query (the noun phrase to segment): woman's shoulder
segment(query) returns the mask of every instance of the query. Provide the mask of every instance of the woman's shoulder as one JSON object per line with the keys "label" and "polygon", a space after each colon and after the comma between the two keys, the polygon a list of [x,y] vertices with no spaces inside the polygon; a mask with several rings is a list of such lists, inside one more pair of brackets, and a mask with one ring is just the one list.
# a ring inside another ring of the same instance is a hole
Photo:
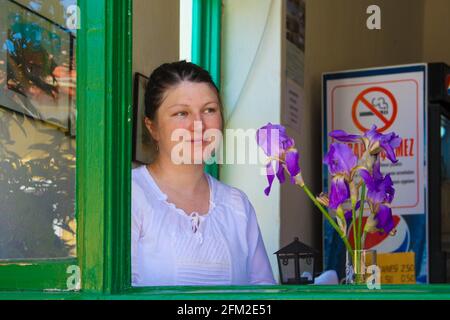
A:
{"label": "woman's shoulder", "polygon": [[153,183],[150,178],[147,170],[145,165],[143,165],[132,169],[132,184],[131,188],[132,198],[132,202],[145,203],[150,202],[154,199],[159,199],[161,195],[155,189]]}
{"label": "woman's shoulder", "polygon": [[145,171],[144,173],[145,166],[142,165],[133,169],[132,170],[132,190],[133,194],[137,194],[145,192],[143,191],[146,185],[145,180]]}

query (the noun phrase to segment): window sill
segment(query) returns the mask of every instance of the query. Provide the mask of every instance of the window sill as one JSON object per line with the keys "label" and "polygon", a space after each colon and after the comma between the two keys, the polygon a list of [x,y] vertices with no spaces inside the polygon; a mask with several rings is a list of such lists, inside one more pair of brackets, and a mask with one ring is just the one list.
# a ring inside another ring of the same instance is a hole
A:
{"label": "window sill", "polygon": [[121,294],[99,294],[79,292],[56,292],[6,291],[0,292],[0,300],[12,299],[17,300],[26,300],[30,299],[47,300],[63,299],[72,300],[184,300],[259,300],[263,299],[280,300],[294,299],[319,300],[380,299],[393,300],[400,299],[421,300],[450,299],[450,284],[440,285],[385,285],[379,290],[370,290],[363,286],[293,286],[289,285],[265,286],[230,286],[208,287],[159,287],[133,288]]}

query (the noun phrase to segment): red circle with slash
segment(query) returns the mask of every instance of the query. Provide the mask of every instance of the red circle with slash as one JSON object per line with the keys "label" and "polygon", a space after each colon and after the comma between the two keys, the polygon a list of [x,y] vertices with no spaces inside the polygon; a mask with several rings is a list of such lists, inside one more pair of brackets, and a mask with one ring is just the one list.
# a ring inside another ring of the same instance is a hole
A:
{"label": "red circle with slash", "polygon": [[[357,128],[363,132],[367,131],[371,128],[365,128],[361,123],[358,118],[356,113],[359,102],[367,107],[370,111],[384,123],[383,127],[377,129],[378,132],[382,132],[388,129],[392,125],[395,120],[397,116],[398,111],[398,107],[397,102],[393,94],[388,90],[384,88],[380,87],[371,87],[362,91],[356,98],[353,104],[352,109],[352,117],[353,121]],[[377,92],[382,93],[388,97],[391,103],[393,110],[391,117],[388,119],[371,103],[364,97],[369,93],[373,92]]]}

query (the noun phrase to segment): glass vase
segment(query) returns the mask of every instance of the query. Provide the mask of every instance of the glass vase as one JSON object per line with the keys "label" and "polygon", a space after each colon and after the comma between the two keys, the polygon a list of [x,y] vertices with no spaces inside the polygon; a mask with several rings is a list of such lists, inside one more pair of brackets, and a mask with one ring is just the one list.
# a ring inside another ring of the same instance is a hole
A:
{"label": "glass vase", "polygon": [[367,268],[372,265],[376,265],[376,250],[353,250],[352,252],[346,251],[345,283],[348,284],[362,285],[366,284],[367,277],[371,275],[367,273]]}

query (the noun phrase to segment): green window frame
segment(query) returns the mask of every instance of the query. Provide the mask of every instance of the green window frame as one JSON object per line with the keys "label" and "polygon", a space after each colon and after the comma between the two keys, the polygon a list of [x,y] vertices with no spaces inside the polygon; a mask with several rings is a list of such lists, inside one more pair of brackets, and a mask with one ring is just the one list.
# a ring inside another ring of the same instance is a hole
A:
{"label": "green window frame", "polygon": [[[67,267],[78,264],[81,270],[81,291],[88,293],[118,293],[131,289],[131,196],[132,73],[132,0],[79,0],[81,27],[77,32],[77,160],[76,186],[77,258],[54,260],[0,262],[0,290],[67,290]],[[193,0],[193,61],[211,71],[215,83],[220,87],[220,26],[221,0]],[[218,165],[210,165],[206,170],[218,178]]]}
{"label": "green window frame", "polygon": [[[358,286],[238,286],[188,287],[153,287],[131,288],[131,166],[132,90],[132,0],[78,0],[81,16],[81,28],[77,33],[78,44],[77,49],[77,180],[76,206],[77,228],[77,258],[73,259],[40,261],[0,262],[0,298],[33,299],[60,298],[79,299],[329,299],[450,299],[450,285],[433,285],[383,286],[383,290],[366,290]],[[193,62],[200,64],[211,72],[216,83],[220,85],[220,30],[221,0],[193,0]],[[67,267],[74,264],[81,267],[81,292],[60,292],[67,289]]]}
{"label": "green window frame", "polygon": [[[222,5],[221,0],[193,0],[192,35],[192,62],[199,65],[209,71],[216,85],[220,91],[221,68],[221,25]],[[216,178],[219,178],[219,165],[215,163],[206,166],[204,170]]]}
{"label": "green window frame", "polygon": [[[81,291],[87,292],[105,293],[115,291],[127,278],[126,273],[121,270],[121,258],[125,256],[126,235],[119,229],[130,210],[130,184],[129,180],[131,167],[131,78],[131,0],[78,0],[81,17],[81,27],[77,33],[77,148],[76,191],[77,247],[77,258],[56,260],[0,261],[0,290],[6,291],[17,290],[46,291],[67,290],[68,266],[79,265],[81,273]],[[113,277],[119,274],[125,277],[119,280]]]}

